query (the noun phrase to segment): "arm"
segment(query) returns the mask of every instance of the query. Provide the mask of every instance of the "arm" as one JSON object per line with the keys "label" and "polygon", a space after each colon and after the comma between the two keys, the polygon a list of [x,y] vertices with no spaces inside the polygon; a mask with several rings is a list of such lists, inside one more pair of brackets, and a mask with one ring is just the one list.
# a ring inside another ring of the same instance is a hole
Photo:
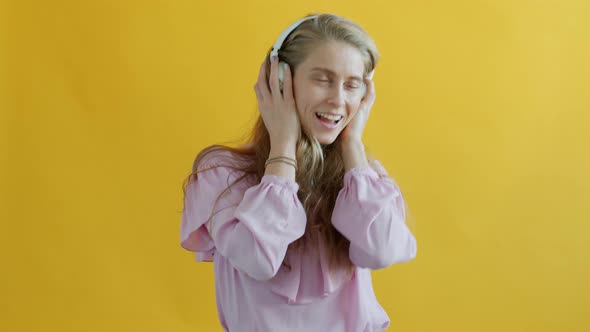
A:
{"label": "arm", "polygon": [[[303,235],[306,222],[305,212],[297,197],[298,184],[284,177],[273,175],[265,175],[260,183],[245,190],[243,181],[235,186],[217,201],[213,218],[209,223],[208,219],[218,196],[236,176],[232,170],[222,166],[199,173],[199,178],[188,187],[186,197],[181,230],[181,244],[185,249],[195,251],[214,248],[220,254],[227,258],[233,266],[257,280],[266,280],[272,278],[278,270],[284,258],[288,245]],[[203,169],[210,167],[205,165]]]}
{"label": "arm", "polygon": [[[349,257],[356,266],[377,269],[397,263],[404,262],[415,258],[417,249],[415,238],[405,224],[405,202],[399,188],[393,179],[388,176],[385,170],[377,161],[373,162],[375,170],[368,165],[362,145],[356,145],[356,149],[350,145],[342,151],[346,169],[343,187],[337,198],[332,217],[332,222],[336,229],[350,241]],[[382,176],[377,173],[376,168]]]}

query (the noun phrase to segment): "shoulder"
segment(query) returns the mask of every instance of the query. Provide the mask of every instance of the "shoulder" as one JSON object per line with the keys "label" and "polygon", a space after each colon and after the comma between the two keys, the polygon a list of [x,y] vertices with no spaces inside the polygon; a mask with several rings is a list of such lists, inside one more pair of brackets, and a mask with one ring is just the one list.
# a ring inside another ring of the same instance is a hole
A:
{"label": "shoulder", "polygon": [[247,168],[250,161],[250,159],[247,155],[234,151],[230,148],[220,145],[212,145],[200,151],[193,161],[192,171],[202,171],[213,168],[221,168],[237,170],[242,170]]}
{"label": "shoulder", "polygon": [[224,146],[218,145],[214,145],[204,149],[198,153],[193,163],[192,170],[192,183],[201,183],[196,185],[201,190],[209,191],[211,193],[216,193],[225,188],[231,187],[238,182],[242,183],[249,186],[253,185],[250,180],[249,176],[245,178],[243,177],[246,173],[250,173],[249,169],[250,165],[249,156],[242,154]]}
{"label": "shoulder", "polygon": [[195,158],[193,162],[193,171],[199,170],[205,168],[211,167],[220,164],[224,159],[231,158],[231,152],[223,147],[213,145],[200,151]]}

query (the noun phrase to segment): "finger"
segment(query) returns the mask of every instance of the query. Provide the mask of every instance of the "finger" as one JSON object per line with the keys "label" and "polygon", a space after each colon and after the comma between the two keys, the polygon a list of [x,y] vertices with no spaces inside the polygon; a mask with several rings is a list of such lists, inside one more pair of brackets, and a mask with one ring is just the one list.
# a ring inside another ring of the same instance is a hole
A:
{"label": "finger", "polygon": [[292,76],[290,66],[286,63],[284,63],[283,90],[284,97],[286,101],[290,102],[294,102],[293,91]]}
{"label": "finger", "polygon": [[262,103],[263,100],[260,98],[262,98],[261,96],[258,88],[258,84],[256,84],[254,85],[254,89],[256,96],[256,97],[259,103]]}
{"label": "finger", "polygon": [[375,98],[374,82],[370,79],[366,77],[364,83],[366,87],[366,92],[362,99],[361,105],[362,104],[363,105],[368,104],[368,105],[372,104]]}
{"label": "finger", "polygon": [[367,79],[367,91],[368,95],[372,97],[373,101],[374,100],[376,96],[375,91],[374,81],[371,79]]}
{"label": "finger", "polygon": [[267,60],[266,56],[260,68],[257,84],[258,88],[258,92],[261,97],[262,97],[264,101],[266,99],[270,99],[271,94],[270,93],[268,85],[266,72],[267,64]]}
{"label": "finger", "polygon": [[271,67],[270,71],[269,84],[272,95],[274,97],[280,96],[280,90],[278,80],[278,66],[279,62],[277,57],[275,57],[271,62]]}

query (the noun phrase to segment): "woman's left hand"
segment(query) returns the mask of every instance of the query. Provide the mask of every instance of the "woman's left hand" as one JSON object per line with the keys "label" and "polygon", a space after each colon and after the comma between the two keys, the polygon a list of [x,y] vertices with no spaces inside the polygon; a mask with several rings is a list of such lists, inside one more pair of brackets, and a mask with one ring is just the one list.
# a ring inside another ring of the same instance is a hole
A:
{"label": "woman's left hand", "polygon": [[372,107],[376,97],[373,81],[369,78],[365,78],[366,90],[366,94],[362,99],[359,105],[358,109],[356,113],[344,129],[341,134],[341,140],[352,140],[361,141],[362,135],[369,117],[370,111]]}

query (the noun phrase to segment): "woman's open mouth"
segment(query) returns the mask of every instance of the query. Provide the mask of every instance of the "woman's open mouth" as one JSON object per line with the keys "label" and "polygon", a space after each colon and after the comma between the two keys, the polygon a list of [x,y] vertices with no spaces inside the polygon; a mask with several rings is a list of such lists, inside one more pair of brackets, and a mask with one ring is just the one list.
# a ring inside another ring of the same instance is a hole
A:
{"label": "woman's open mouth", "polygon": [[316,112],[315,114],[321,125],[329,129],[335,128],[338,124],[343,118],[343,116],[341,115],[336,115],[324,113],[320,113]]}

